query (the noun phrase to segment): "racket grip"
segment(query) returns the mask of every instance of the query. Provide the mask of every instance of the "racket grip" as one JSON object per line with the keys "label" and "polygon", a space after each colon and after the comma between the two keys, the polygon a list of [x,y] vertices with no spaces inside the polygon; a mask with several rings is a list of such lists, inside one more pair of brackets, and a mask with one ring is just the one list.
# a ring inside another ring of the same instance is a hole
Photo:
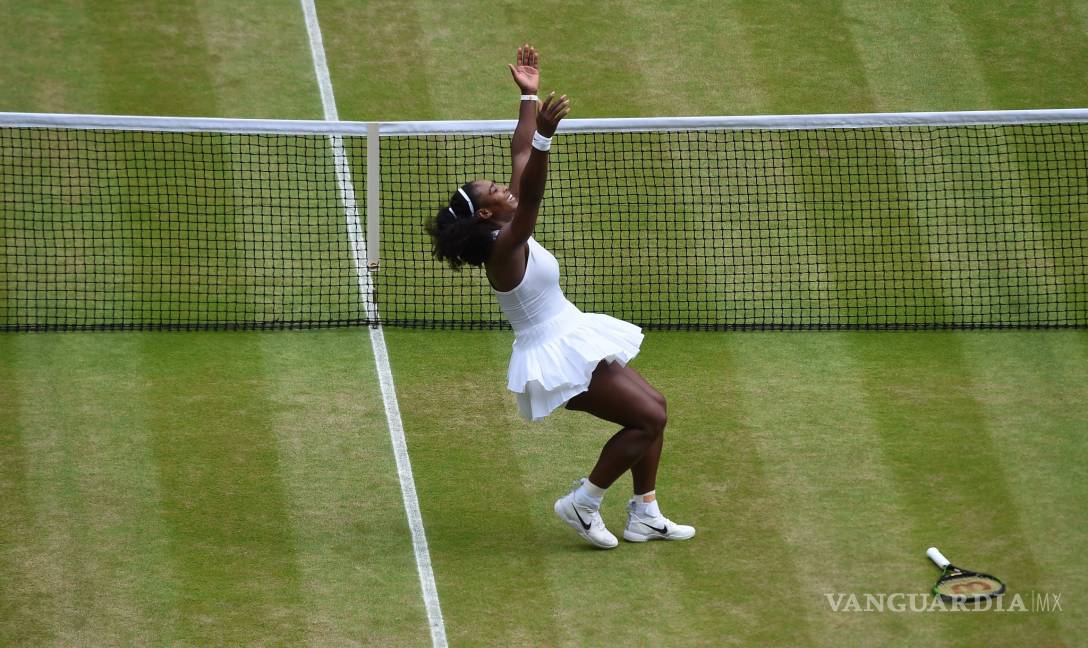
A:
{"label": "racket grip", "polygon": [[926,554],[938,567],[943,569],[949,565],[950,561],[935,547],[931,547],[927,549]]}

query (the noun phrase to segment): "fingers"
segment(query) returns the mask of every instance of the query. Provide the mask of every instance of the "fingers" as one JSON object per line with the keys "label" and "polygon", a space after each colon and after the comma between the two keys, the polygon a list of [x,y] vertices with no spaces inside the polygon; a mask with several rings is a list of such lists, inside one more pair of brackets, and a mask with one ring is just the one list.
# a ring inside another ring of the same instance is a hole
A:
{"label": "fingers", "polygon": [[555,116],[557,121],[566,117],[570,112],[570,100],[564,95],[556,109]]}
{"label": "fingers", "polygon": [[565,99],[565,95],[553,100],[548,110],[549,115],[553,117],[557,114],[561,107]]}
{"label": "fingers", "polygon": [[516,56],[516,63],[517,67],[526,66],[534,68],[539,68],[539,54],[533,45],[526,43],[518,48]]}
{"label": "fingers", "polygon": [[565,94],[556,98],[556,94],[553,90],[545,99],[539,109],[537,116],[537,129],[540,134],[546,137],[551,137],[555,132],[560,121],[570,113],[570,100]]}
{"label": "fingers", "polygon": [[570,100],[566,95],[562,95],[556,99],[555,92],[551,92],[540,107],[540,115],[550,121],[558,122],[570,113]]}
{"label": "fingers", "polygon": [[[570,101],[566,95],[563,95],[546,107],[549,114],[557,118],[561,118],[570,112]],[[554,92],[549,97],[551,100],[554,96]]]}
{"label": "fingers", "polygon": [[550,109],[553,99],[554,101],[555,92],[553,91],[545,98],[540,109],[541,112],[547,113]]}
{"label": "fingers", "polygon": [[570,112],[570,100],[564,95],[562,95],[560,103],[556,115],[557,120],[566,117]]}

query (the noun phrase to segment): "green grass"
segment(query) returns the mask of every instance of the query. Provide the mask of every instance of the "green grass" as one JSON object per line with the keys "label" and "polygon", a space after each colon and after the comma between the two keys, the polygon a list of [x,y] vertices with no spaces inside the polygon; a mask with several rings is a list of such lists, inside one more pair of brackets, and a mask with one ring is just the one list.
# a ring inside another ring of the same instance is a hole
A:
{"label": "green grass", "polygon": [[0,411],[0,574],[1,643],[6,645],[171,643],[189,645],[264,643],[328,645],[356,641],[368,634],[401,644],[424,641],[427,636],[411,548],[380,398],[366,397],[377,380],[363,330],[317,333],[4,335],[0,347],[0,387],[6,404]]}
{"label": "green grass", "polygon": [[306,32],[298,5],[287,0],[242,0],[238,2],[160,3],[135,5],[117,0],[103,0],[92,3],[64,0],[46,5],[7,3],[0,7],[4,55],[0,63],[0,79],[4,80],[2,111],[12,111],[250,117],[321,119],[321,101],[316,94]]}
{"label": "green grass", "polygon": [[998,2],[981,9],[973,2],[892,6],[854,0],[843,2],[774,2],[697,0],[685,3],[608,1],[589,4],[546,2],[531,5],[473,0],[454,4],[425,2],[356,2],[339,0],[318,3],[330,67],[342,119],[379,120],[513,118],[515,90],[505,69],[511,46],[528,41],[539,45],[543,53],[543,86],[572,96],[575,117],[994,109],[1084,107],[1088,95],[1079,73],[1088,63],[1088,45],[1082,37],[1088,22],[1081,2]]}
{"label": "green grass", "polygon": [[[510,334],[387,330],[387,337],[448,634],[453,645],[705,645],[1072,644],[1087,629],[1084,543],[1088,338],[1084,333],[650,333],[635,366],[670,399],[670,425],[660,485],[665,512],[700,528],[693,542],[589,551],[551,517],[550,502],[589,467],[611,427],[566,411],[533,426],[519,420],[504,384]],[[0,645],[427,644],[427,625],[365,330],[294,333],[0,334]],[[512,118],[516,92],[503,67],[517,43],[532,40],[544,50],[544,85],[573,95],[576,117],[1088,106],[1080,72],[1088,63],[1088,10],[1072,2],[884,6],[866,2],[515,3],[347,2],[317,3],[341,116],[346,119]],[[60,2],[43,9],[17,2],[0,5],[0,110],[318,118],[321,112],[298,3],[283,1],[184,5]],[[921,552],[938,543],[952,559],[1004,576],[1013,592],[1062,592],[1061,613],[943,614],[831,613],[825,593],[925,592],[937,574]],[[605,521],[619,528],[626,480],[606,498]],[[930,264],[956,264],[958,251],[931,242]],[[1009,232],[1014,269],[1031,268],[1025,247]],[[146,252],[169,257],[193,253],[197,247],[169,244]],[[943,237],[945,229],[910,232],[904,245]],[[833,263],[845,251],[831,248],[808,263]],[[1032,160],[1012,157],[1003,172],[1020,173]],[[902,172],[912,158],[898,149],[873,154],[893,155]],[[1029,219],[1034,234],[1046,241],[1048,223]],[[120,235],[102,245],[111,253],[127,245]],[[570,252],[560,240],[546,240],[561,259]],[[997,280],[991,268],[979,268],[975,281]],[[1065,289],[1083,298],[1083,282]],[[232,219],[212,218],[229,233]]]}
{"label": "green grass", "polygon": [[[659,489],[665,511],[700,528],[695,541],[676,545],[623,545],[606,557],[589,550],[553,519],[547,503],[564,492],[564,478],[584,474],[612,426],[564,411],[533,427],[517,420],[502,381],[509,338],[500,333],[434,333],[387,330],[401,402],[417,404],[404,410],[432,548],[452,641],[485,645],[560,643],[840,645],[845,635],[872,646],[896,642],[945,644],[957,627],[977,642],[1055,641],[1085,623],[1084,613],[1071,604],[1059,615],[832,614],[825,592],[924,592],[937,575],[922,553],[933,543],[964,563],[997,572],[1019,591],[1082,592],[1088,583],[1074,566],[1085,496],[1084,444],[1078,429],[1085,416],[1088,340],[1083,333],[750,333],[651,333],[635,366],[670,399],[670,422]],[[628,480],[622,479],[605,499],[605,523],[620,528]],[[487,519],[486,532],[464,522]],[[485,435],[480,420],[492,421]]]}

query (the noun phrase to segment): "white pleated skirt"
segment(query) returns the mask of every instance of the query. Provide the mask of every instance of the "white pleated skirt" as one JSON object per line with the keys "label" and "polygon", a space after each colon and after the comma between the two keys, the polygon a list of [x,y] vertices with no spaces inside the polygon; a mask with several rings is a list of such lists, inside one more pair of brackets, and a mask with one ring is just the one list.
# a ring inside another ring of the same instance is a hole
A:
{"label": "white pleated skirt", "polygon": [[513,346],[508,373],[508,389],[515,394],[521,416],[531,422],[543,418],[575,396],[588,390],[593,371],[602,360],[624,366],[638,354],[644,336],[640,327],[607,315],[582,312],[571,304],[567,311],[558,316],[536,325],[517,334]]}

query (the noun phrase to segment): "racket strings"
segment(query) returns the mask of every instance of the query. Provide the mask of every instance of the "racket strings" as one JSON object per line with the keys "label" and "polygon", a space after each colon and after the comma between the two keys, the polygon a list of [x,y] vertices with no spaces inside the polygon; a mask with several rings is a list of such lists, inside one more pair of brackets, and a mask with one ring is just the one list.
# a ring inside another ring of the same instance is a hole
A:
{"label": "racket strings", "polygon": [[935,587],[936,592],[942,596],[957,600],[967,600],[987,598],[998,595],[1004,591],[1004,584],[996,578],[985,574],[965,573],[960,572],[942,579]]}

